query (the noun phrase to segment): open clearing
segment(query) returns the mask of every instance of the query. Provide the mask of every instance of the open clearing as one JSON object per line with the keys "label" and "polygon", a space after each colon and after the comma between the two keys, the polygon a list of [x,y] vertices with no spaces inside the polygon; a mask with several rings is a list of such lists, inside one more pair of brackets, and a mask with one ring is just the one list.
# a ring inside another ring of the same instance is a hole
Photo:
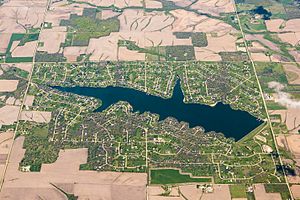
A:
{"label": "open clearing", "polygon": [[[281,19],[277,19],[265,20],[266,24],[267,30],[271,31],[277,33],[275,34],[274,34],[279,40],[287,44],[289,44],[295,47],[299,46],[300,44],[300,19],[298,18],[296,19],[285,20]],[[289,54],[293,56],[295,61],[298,62],[300,59],[300,54],[299,50],[296,48],[293,50],[289,50]]]}
{"label": "open clearing", "polygon": [[290,135],[286,137],[286,138],[289,148],[292,152],[297,158],[300,158],[300,135]]}
{"label": "open clearing", "polygon": [[24,105],[27,106],[32,106],[34,101],[34,99],[35,97],[31,95],[26,95],[26,97],[24,101]]}
{"label": "open clearing", "polygon": [[58,28],[48,29],[44,29],[40,34],[40,42],[44,43],[43,44],[43,46],[39,47],[38,50],[40,51],[44,51],[50,54],[57,53],[59,53],[61,44],[62,43],[65,41],[67,32],[66,31],[66,27],[56,27]]}
{"label": "open clearing", "polygon": [[78,55],[85,54],[86,54],[87,47],[72,46],[64,48],[63,54],[66,58],[68,62],[76,62]]}
{"label": "open clearing", "polygon": [[[193,199],[210,200],[214,200],[218,199],[227,200],[231,200],[230,192],[229,190],[229,186],[227,185],[212,185],[212,192],[209,193],[205,192],[195,184],[183,184],[185,185],[175,186],[172,187],[169,195],[161,195],[166,193],[167,192],[161,188],[163,187],[157,186],[149,186],[147,189],[148,199],[151,200],[183,200],[188,199],[195,200]],[[263,199],[259,199],[257,200],[261,200]]]}
{"label": "open clearing", "polygon": [[291,84],[300,84],[300,68],[295,65],[291,64],[284,64],[283,67],[287,75],[287,77],[290,85]]}
{"label": "open clearing", "polygon": [[300,31],[300,19],[293,19],[286,21],[282,19],[273,19],[271,20],[267,20],[266,23],[267,29],[272,32],[288,32],[288,31],[292,32],[296,32]]}
{"label": "open clearing", "polygon": [[5,53],[7,49],[8,45],[10,41],[11,35],[13,34],[9,33],[1,33],[0,31],[0,42],[1,40],[0,47],[0,53]]}
{"label": "open clearing", "polygon": [[293,185],[292,187],[291,185],[291,190],[294,198],[297,199],[299,199],[300,197],[300,185]]}
{"label": "open clearing", "polygon": [[266,53],[251,53],[251,56],[254,61],[264,62],[268,62],[270,61],[270,57],[266,55],[264,54]]}
{"label": "open clearing", "polygon": [[154,9],[161,8],[163,7],[162,3],[156,0],[145,0],[144,3],[145,1],[145,6],[146,8],[150,8]]}
{"label": "open clearing", "polygon": [[179,187],[181,193],[188,199],[200,199],[200,197],[201,197],[203,193],[201,189],[197,188],[196,185],[183,185]]}
{"label": "open clearing", "polygon": [[9,67],[15,67],[22,70],[29,72],[31,71],[32,67],[32,63],[15,63],[11,64],[2,64],[2,66]]}
{"label": "open clearing", "polygon": [[12,92],[16,90],[18,85],[18,82],[20,81],[16,80],[0,80],[0,92]]}
{"label": "open clearing", "polygon": [[40,123],[49,123],[51,119],[51,112],[35,111],[22,111],[21,113],[20,120],[29,121],[37,122]]}
{"label": "open clearing", "polygon": [[246,35],[245,36],[246,40],[257,41],[258,41],[264,45],[270,48],[271,49],[278,51],[279,51],[279,47],[277,46],[278,45],[264,38],[263,35],[255,34],[256,35],[252,34],[253,35],[248,34]]}
{"label": "open clearing", "polygon": [[276,111],[269,110],[270,114],[275,115],[277,114],[281,116],[281,122],[285,123],[288,129],[291,133],[298,133],[298,131],[300,128],[300,119],[299,115],[300,111],[300,108],[289,108],[286,110],[274,110]]}
{"label": "open clearing", "polygon": [[10,149],[13,142],[13,137],[14,133],[12,132],[1,132],[0,135],[0,158],[1,156],[0,163],[0,182],[4,181],[3,180],[5,166],[9,152],[9,148]]}
{"label": "open clearing", "polygon": [[254,192],[255,198],[257,200],[282,200],[281,195],[278,193],[266,193],[266,192],[265,188],[263,184],[257,184],[256,183]]}
{"label": "open clearing", "polygon": [[6,105],[0,108],[0,125],[10,125],[17,121],[17,119],[20,107],[18,106],[8,105]]}
{"label": "open clearing", "polygon": [[33,42],[27,42],[25,45],[21,46],[17,46],[16,49],[15,47],[11,53],[12,57],[33,57],[35,52],[35,49],[37,45],[37,42],[35,41],[31,41]]}
{"label": "open clearing", "polygon": [[3,4],[0,8],[0,20],[1,18],[0,28],[1,32],[6,33],[23,33],[27,32],[25,27],[31,26],[35,28],[39,28],[42,23],[44,8],[45,7],[41,7],[34,5],[31,7],[27,7],[24,5],[19,6],[11,5],[15,2],[14,1],[10,1],[4,5]]}
{"label": "open clearing", "polygon": [[230,192],[229,190],[229,186],[227,185],[214,185],[214,192],[212,193],[204,193],[202,199],[205,200],[213,200],[218,199],[227,200],[231,200]]}
{"label": "open clearing", "polygon": [[196,9],[200,11],[201,12],[210,14],[216,16],[220,16],[221,13],[227,13],[234,12],[234,2],[231,0],[209,0],[207,1],[196,1],[191,7],[192,9]]}

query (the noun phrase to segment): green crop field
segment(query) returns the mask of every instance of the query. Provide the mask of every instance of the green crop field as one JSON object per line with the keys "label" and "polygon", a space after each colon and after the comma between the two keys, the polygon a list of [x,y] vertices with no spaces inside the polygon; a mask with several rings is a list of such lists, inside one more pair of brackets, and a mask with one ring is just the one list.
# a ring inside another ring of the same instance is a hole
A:
{"label": "green crop field", "polygon": [[239,185],[231,185],[229,186],[231,197],[232,198],[247,198],[246,190],[246,186],[243,184]]}
{"label": "green crop field", "polygon": [[151,185],[152,184],[173,184],[180,183],[193,182],[197,183],[210,182],[213,180],[210,178],[193,178],[188,175],[179,173],[179,170],[171,169],[157,169],[153,170],[150,170]]}

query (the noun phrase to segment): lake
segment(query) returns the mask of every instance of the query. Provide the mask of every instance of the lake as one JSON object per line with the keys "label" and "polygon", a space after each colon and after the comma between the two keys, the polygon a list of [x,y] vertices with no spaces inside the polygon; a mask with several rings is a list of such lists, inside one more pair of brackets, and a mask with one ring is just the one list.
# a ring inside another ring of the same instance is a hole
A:
{"label": "lake", "polygon": [[94,112],[100,112],[106,109],[110,106],[120,101],[127,101],[133,108],[133,112],[138,111],[141,113],[148,111],[159,115],[161,120],[163,120],[170,116],[180,121],[188,122],[190,127],[201,126],[207,131],[221,132],[227,137],[232,137],[237,141],[246,135],[262,123],[262,122],[247,112],[239,110],[232,109],[229,105],[225,105],[221,103],[218,103],[213,107],[207,105],[192,103],[183,103],[184,96],[180,84],[180,79],[176,83],[172,97],[168,99],[166,99],[133,89],[122,87],[117,87],[111,86],[104,88],[80,87],[52,87],[64,92],[68,92],[80,95],[101,99],[102,103],[101,107],[97,108]]}

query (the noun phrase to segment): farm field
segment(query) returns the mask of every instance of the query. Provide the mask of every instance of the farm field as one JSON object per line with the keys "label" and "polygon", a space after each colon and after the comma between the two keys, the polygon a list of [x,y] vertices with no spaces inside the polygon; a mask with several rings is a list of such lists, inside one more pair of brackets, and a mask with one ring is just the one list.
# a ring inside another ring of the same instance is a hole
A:
{"label": "farm field", "polygon": [[132,0],[61,0],[57,1],[43,0],[0,0],[0,199],[44,199],[171,200],[203,199],[208,200],[220,199],[229,200],[285,200],[300,199],[299,187],[300,181],[300,70],[300,4],[298,0]]}
{"label": "farm field", "polygon": [[184,175],[180,174],[178,170],[168,169],[157,169],[155,170],[150,170],[151,185],[152,184],[171,184],[191,182],[201,182],[199,183],[206,182],[211,182],[211,179],[209,178],[193,178],[189,176],[191,175]]}
{"label": "farm field", "polygon": [[[66,148],[89,147],[89,156],[86,164],[81,165],[81,169],[85,170],[139,172],[147,172],[148,168],[178,168],[195,176],[214,177],[214,181],[218,183],[225,183],[234,181],[248,183],[266,181],[283,182],[281,172],[276,169],[279,161],[271,152],[276,148],[270,132],[270,127],[265,123],[253,131],[254,133],[237,142],[219,133],[206,131],[200,127],[189,128],[187,123],[175,121],[174,117],[159,121],[158,116],[147,112],[143,113],[133,112],[131,106],[125,102],[119,102],[98,113],[91,112],[101,105],[101,101],[91,97],[86,97],[60,91],[50,86],[66,86],[77,85],[83,87],[105,87],[111,85],[118,85],[143,91],[164,98],[170,98],[177,74],[183,80],[182,87],[186,102],[193,102],[211,105],[219,101],[225,102],[221,97],[226,96],[227,103],[236,109],[245,110],[260,119],[266,118],[259,95],[250,95],[259,90],[252,86],[257,83],[250,81],[254,74],[250,67],[241,63],[232,63],[226,72],[233,75],[221,80],[229,85],[224,85],[227,90],[219,91],[219,67],[227,67],[220,63],[212,63],[190,62],[176,63],[176,67],[167,62],[159,63],[127,62],[119,63],[117,69],[114,63],[109,64],[101,63],[89,63],[85,65],[73,64],[60,64],[56,65],[44,63],[36,64],[28,94],[35,97],[35,102],[29,110],[52,113],[51,120],[48,124],[29,121],[19,123],[18,134],[26,136],[24,147],[28,149],[20,166],[30,166],[30,170],[39,171],[42,163],[50,163],[56,160],[59,148]],[[204,91],[192,90],[200,87],[190,82],[204,72],[213,74],[212,82],[202,86]],[[238,73],[242,66],[245,77],[244,85],[240,84],[243,79]],[[207,90],[211,91],[217,97],[208,100]],[[200,103],[192,98],[203,94],[203,99]],[[232,93],[234,88],[236,94],[231,101],[227,93]],[[195,66],[186,77],[187,66]],[[166,75],[172,73],[168,80],[162,78]],[[248,166],[246,171],[240,171],[239,168]],[[165,70],[156,67],[160,65],[165,66]],[[46,156],[38,156],[43,152],[47,152]],[[190,99],[186,98],[188,94],[192,95]],[[244,95],[248,88],[249,95]],[[44,146],[44,149],[33,147]],[[57,73],[63,71],[67,72],[65,74]],[[258,104],[248,104],[254,101]],[[94,127],[99,127],[96,133]],[[190,91],[201,92],[196,94]],[[198,69],[194,73],[193,69]],[[235,96],[239,96],[238,101]],[[261,156],[253,156],[257,154]]]}

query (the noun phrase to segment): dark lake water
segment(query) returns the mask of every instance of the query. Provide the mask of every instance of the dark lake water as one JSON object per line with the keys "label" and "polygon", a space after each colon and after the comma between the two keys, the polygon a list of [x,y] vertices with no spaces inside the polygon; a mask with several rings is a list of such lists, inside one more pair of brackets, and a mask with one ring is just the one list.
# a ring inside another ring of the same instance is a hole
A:
{"label": "dark lake water", "polygon": [[220,103],[213,107],[206,105],[191,103],[184,103],[183,100],[184,96],[180,86],[180,81],[178,80],[175,86],[172,98],[166,99],[148,94],[140,91],[128,88],[111,86],[104,88],[78,87],[54,87],[54,88],[64,92],[74,93],[80,95],[98,98],[102,100],[102,106],[95,110],[95,112],[100,112],[106,109],[110,106],[120,101],[127,101],[133,108],[133,112],[138,111],[141,113],[148,111],[151,113],[155,113],[160,116],[160,120],[164,120],[168,117],[172,117],[180,121],[188,122],[190,127],[201,126],[207,131],[221,132],[227,137],[232,137],[237,141],[261,124],[262,122],[245,111],[235,110],[228,105]]}
{"label": "dark lake water", "polygon": [[251,11],[255,14],[258,14],[262,16],[262,19],[266,20],[270,20],[270,18],[272,15],[272,13],[267,10],[262,6],[259,6],[257,7]]}

